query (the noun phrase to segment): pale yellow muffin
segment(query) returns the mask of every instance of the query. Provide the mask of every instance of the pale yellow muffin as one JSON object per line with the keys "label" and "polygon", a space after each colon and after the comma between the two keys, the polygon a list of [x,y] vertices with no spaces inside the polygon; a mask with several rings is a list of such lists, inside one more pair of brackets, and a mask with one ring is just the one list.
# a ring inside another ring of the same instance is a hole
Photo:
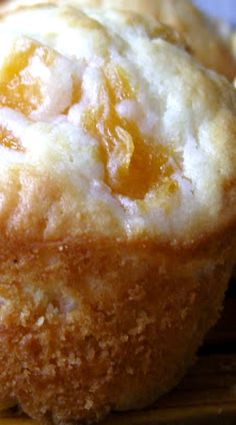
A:
{"label": "pale yellow muffin", "polygon": [[131,12],[80,10],[75,7],[50,5],[21,8],[0,14],[0,162],[0,405],[18,403],[27,414],[46,423],[68,424],[99,419],[111,410],[123,410],[147,406],[176,384],[192,361],[205,334],[218,318],[228,280],[235,260],[236,198],[236,94],[230,84],[223,78],[199,65],[179,44],[179,37],[150,17],[146,19]]}
{"label": "pale yellow muffin", "polygon": [[[180,32],[185,38],[194,57],[205,66],[218,72],[224,75],[231,81],[235,78],[236,72],[236,61],[231,51],[231,38],[229,29],[225,30],[226,26],[212,20],[207,17],[189,0],[68,0],[40,0],[41,3],[56,3],[73,4],[77,6],[81,6],[109,8],[115,8],[123,10],[132,10],[143,15],[150,15],[156,18],[165,24]],[[24,2],[20,1],[13,1],[11,8],[19,7],[18,3],[31,4],[39,3],[39,0],[24,0]]]}

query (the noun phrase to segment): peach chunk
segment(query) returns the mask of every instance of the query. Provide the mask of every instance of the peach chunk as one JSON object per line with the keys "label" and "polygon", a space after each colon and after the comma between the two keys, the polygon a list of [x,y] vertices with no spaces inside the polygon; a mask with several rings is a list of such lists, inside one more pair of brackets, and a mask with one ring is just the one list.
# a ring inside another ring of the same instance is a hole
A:
{"label": "peach chunk", "polygon": [[82,125],[85,131],[89,133],[100,142],[102,159],[105,164],[105,168],[106,172],[105,181],[111,188],[115,192],[133,199],[143,199],[147,193],[156,186],[161,185],[165,185],[167,190],[173,193],[177,188],[177,184],[172,177],[175,168],[170,163],[170,157],[174,154],[167,148],[141,133],[136,123],[122,117],[116,112],[116,104],[123,100],[130,100],[135,99],[136,91],[131,85],[125,72],[121,67],[108,65],[104,72],[103,82],[100,88],[99,95],[99,106],[95,108],[87,108],[84,112],[82,118]]}
{"label": "peach chunk", "polygon": [[39,107],[43,100],[42,98],[40,80],[34,77],[30,71],[30,66],[32,65],[32,61],[37,58],[38,61],[50,66],[55,58],[55,53],[50,49],[30,39],[21,39],[16,41],[10,55],[8,56],[0,70],[0,107],[8,107],[21,112],[27,116]]}

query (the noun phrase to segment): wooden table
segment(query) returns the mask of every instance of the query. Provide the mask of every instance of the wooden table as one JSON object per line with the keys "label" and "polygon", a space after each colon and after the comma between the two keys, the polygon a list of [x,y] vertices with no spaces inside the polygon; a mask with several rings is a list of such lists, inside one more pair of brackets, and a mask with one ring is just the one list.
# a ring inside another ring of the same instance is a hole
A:
{"label": "wooden table", "polygon": [[[232,282],[231,287],[226,297],[225,308],[222,319],[215,328],[210,333],[207,338],[204,346],[200,349],[199,358],[196,364],[189,372],[178,387],[168,395],[164,397],[155,405],[150,408],[140,412],[132,412],[124,414],[115,414],[109,417],[102,425],[212,425],[236,425],[236,282]],[[0,425],[39,425],[38,423],[25,417],[9,416],[6,412],[0,420]]]}

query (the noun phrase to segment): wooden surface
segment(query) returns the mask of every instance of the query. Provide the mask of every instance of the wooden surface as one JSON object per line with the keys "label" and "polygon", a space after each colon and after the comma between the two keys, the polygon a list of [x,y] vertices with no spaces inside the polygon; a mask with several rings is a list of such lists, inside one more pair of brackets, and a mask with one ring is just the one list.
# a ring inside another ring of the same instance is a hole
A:
{"label": "wooden surface", "polygon": [[[226,299],[224,312],[221,320],[216,327],[209,334],[204,345],[199,352],[199,358],[196,364],[189,372],[178,387],[168,395],[164,397],[155,405],[150,408],[140,412],[132,412],[124,414],[115,414],[109,417],[102,425],[212,425],[236,425],[236,283],[233,282]],[[0,425],[39,425],[38,423],[27,418],[14,416],[11,412],[6,412],[0,420]]]}

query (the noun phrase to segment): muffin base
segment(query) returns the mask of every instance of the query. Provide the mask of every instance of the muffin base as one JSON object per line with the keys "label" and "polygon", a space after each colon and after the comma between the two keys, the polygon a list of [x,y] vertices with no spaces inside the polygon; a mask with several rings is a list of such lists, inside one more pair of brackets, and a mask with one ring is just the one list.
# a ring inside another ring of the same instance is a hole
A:
{"label": "muffin base", "polygon": [[233,266],[235,249],[230,230],[226,235],[218,235],[207,242],[202,241],[198,246],[179,247],[161,246],[144,239],[128,242],[84,238],[79,244],[72,241],[34,244],[10,243],[5,250],[1,249],[0,298],[1,303],[0,328],[0,403],[9,400],[16,400],[26,413],[44,423],[69,424],[98,420],[111,410],[125,410],[147,406],[176,384],[193,361],[195,353],[208,329],[215,323],[219,315],[224,295]]}

